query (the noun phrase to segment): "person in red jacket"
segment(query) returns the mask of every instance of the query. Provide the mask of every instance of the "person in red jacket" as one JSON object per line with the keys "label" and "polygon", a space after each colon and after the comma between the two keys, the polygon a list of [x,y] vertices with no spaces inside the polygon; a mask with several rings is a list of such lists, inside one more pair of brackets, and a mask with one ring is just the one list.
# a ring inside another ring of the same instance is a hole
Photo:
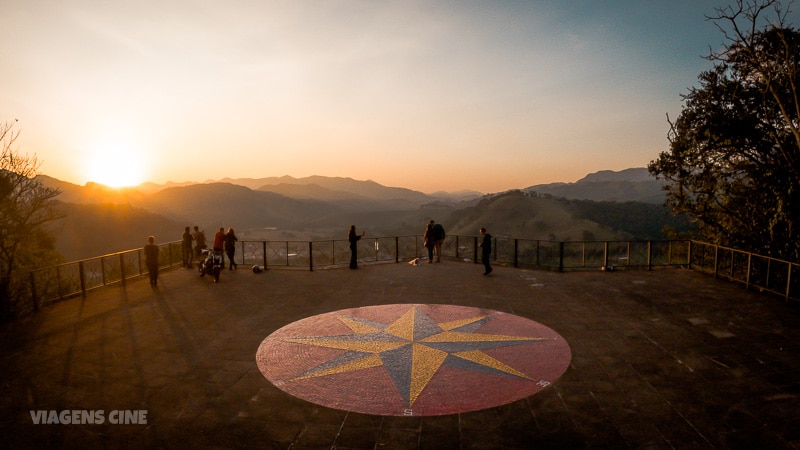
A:
{"label": "person in red jacket", "polygon": [[213,247],[214,252],[222,252],[224,248],[225,236],[225,232],[223,227],[220,227],[218,233],[217,231],[214,236]]}

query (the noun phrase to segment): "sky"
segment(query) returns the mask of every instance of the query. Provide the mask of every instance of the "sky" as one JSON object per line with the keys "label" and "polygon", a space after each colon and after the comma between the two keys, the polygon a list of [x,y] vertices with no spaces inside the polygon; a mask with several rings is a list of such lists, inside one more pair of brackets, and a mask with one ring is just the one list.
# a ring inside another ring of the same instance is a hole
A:
{"label": "sky", "polygon": [[295,0],[203,1],[3,0],[0,17],[0,122],[16,121],[18,152],[38,158],[41,173],[81,185],[89,181],[118,185],[282,176],[316,176],[347,177],[426,192],[472,190],[489,193],[553,182],[573,182],[595,171],[643,167],[668,148],[668,120],[680,114],[683,94],[697,84],[697,76],[712,65],[704,57],[724,43],[722,33],[704,17],[731,2],[690,0],[650,1],[317,1]]}

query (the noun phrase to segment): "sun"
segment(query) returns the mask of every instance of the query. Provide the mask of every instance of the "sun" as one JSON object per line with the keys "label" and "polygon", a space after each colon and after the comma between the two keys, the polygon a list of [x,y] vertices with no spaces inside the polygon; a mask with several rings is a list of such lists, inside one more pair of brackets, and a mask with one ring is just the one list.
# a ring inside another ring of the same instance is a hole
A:
{"label": "sun", "polygon": [[137,148],[134,143],[127,141],[116,141],[97,145],[90,150],[87,158],[83,165],[84,175],[87,180],[116,188],[135,186],[145,181],[145,161],[146,157],[143,151]]}

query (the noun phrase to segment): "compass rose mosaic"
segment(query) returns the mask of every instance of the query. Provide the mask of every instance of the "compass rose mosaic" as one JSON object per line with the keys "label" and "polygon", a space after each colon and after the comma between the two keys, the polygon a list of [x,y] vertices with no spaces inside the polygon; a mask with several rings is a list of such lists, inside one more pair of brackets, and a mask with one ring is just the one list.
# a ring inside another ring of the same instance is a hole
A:
{"label": "compass rose mosaic", "polygon": [[333,408],[375,415],[424,416],[460,413],[502,405],[534,394],[555,381],[567,368],[572,356],[568,343],[554,330],[529,319],[496,311],[452,305],[397,304],[349,309],[314,316],[292,323],[274,332],[261,343],[256,356],[258,367],[266,378],[283,391],[313,403]]}

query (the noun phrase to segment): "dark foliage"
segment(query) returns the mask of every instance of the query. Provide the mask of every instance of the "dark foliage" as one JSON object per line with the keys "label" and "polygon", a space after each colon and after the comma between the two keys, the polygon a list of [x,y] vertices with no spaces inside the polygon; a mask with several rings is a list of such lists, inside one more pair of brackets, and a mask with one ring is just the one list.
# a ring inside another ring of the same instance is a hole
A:
{"label": "dark foliage", "polygon": [[[776,0],[750,3],[737,2],[738,8],[721,9],[714,20],[730,41],[726,49],[709,57],[714,63],[714,68],[699,75],[700,86],[691,89],[684,99],[684,109],[672,126],[669,151],[661,153],[648,167],[651,173],[667,181],[667,203],[674,211],[697,219],[704,240],[787,259],[799,260],[800,178],[800,106],[797,101],[800,85],[800,32],[783,25],[780,4]],[[778,15],[777,23],[758,31],[756,26],[771,7]]]}
{"label": "dark foliage", "polygon": [[0,123],[0,318],[6,318],[13,312],[11,306],[14,302],[16,294],[12,288],[11,279],[13,275],[46,264],[50,265],[58,262],[58,256],[53,247],[53,241],[44,231],[44,226],[59,217],[54,200],[60,191],[45,186],[35,177],[39,164],[36,158],[20,154],[13,145],[19,133],[14,127],[15,123]]}
{"label": "dark foliage", "polygon": [[584,218],[615,230],[624,232],[631,235],[634,239],[649,240],[658,240],[690,235],[695,231],[695,225],[688,216],[673,214],[667,206],[648,203],[634,202],[603,202],[571,200],[568,204],[575,211],[576,217]]}

